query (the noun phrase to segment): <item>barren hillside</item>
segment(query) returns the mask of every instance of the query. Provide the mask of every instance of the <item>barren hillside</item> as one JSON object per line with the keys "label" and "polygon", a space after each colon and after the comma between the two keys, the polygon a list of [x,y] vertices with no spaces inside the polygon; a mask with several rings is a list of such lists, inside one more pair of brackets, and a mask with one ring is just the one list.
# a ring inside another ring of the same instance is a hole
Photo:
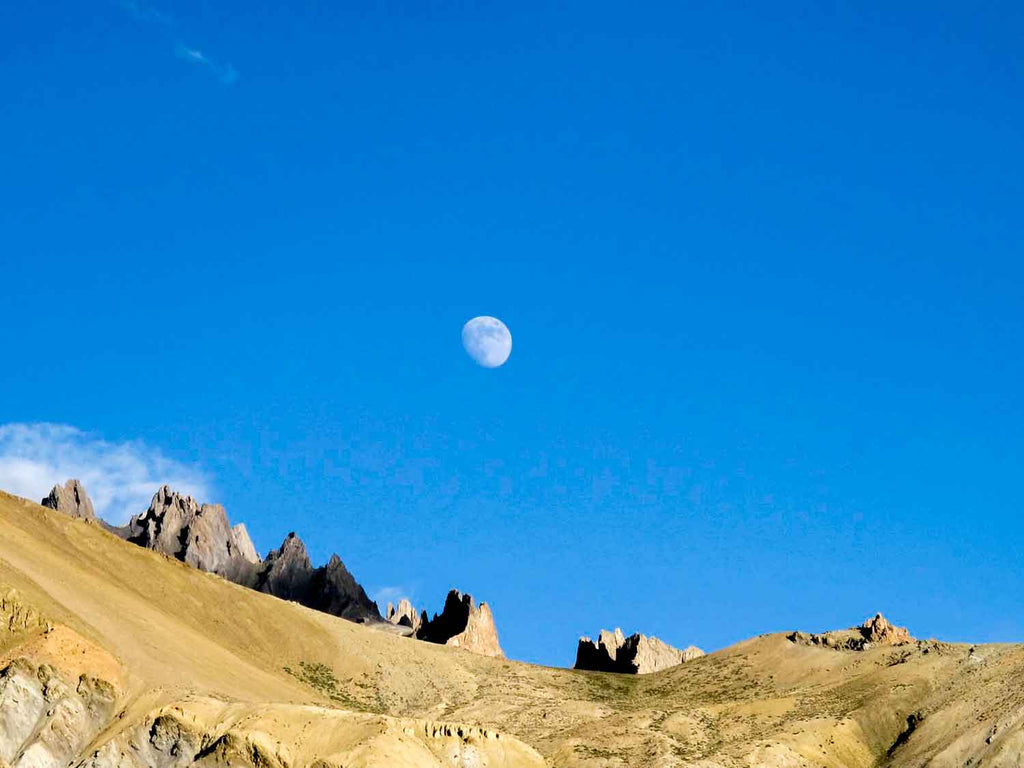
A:
{"label": "barren hillside", "polygon": [[787,639],[788,627],[655,674],[637,676],[543,668],[416,641],[355,624],[253,591],[115,538],[97,526],[0,493],[0,766],[274,765],[285,766],[703,766],[1018,766],[1024,753],[1024,647],[954,645],[929,641],[845,650]]}

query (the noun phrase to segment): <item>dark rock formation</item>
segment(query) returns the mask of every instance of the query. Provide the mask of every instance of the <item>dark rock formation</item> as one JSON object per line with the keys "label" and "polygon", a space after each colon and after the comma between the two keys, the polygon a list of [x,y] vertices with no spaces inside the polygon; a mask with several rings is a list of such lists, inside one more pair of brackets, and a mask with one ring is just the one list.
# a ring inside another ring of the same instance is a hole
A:
{"label": "dark rock formation", "polygon": [[63,486],[59,485],[54,486],[49,495],[40,502],[42,506],[64,513],[76,518],[91,520],[97,520],[92,503],[83,486],[77,479],[69,479]]}
{"label": "dark rock formation", "polygon": [[302,603],[307,599],[309,587],[313,577],[313,567],[304,543],[293,531],[285,539],[278,549],[270,552],[264,561],[262,568],[251,586],[258,590],[284,599]]}
{"label": "dark rock formation", "polygon": [[845,630],[837,630],[816,634],[797,631],[790,633],[786,638],[797,644],[820,646],[837,650],[863,651],[876,646],[897,646],[910,644],[916,642],[906,627],[899,627],[889,623],[881,613],[877,613],[874,617],[867,619],[862,625]]}
{"label": "dark rock formation", "polygon": [[421,620],[422,624],[416,634],[418,639],[465,649],[478,654],[495,657],[504,657],[499,641],[491,610],[485,602],[477,606],[471,595],[464,595],[456,590],[451,590],[447,596],[443,611],[431,620],[427,620],[425,611]]}
{"label": "dark rock formation", "polygon": [[587,636],[579,639],[575,669],[633,674],[646,674],[678,665],[704,655],[702,650],[694,646],[679,650],[655,638],[636,633],[626,638],[617,627],[614,633],[602,629],[596,642]]}
{"label": "dark rock formation", "polygon": [[310,608],[358,622],[381,621],[377,605],[371,601],[337,555],[333,555],[326,566],[313,568],[304,543],[295,533],[290,533],[279,549],[270,553],[250,586],[261,591],[305,605]]}

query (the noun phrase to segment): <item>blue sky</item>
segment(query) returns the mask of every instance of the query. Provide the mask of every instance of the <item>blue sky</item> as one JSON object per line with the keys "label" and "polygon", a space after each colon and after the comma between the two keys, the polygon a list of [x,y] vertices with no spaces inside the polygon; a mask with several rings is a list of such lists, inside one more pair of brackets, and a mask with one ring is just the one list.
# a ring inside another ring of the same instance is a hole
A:
{"label": "blue sky", "polygon": [[[534,662],[571,665],[578,635],[615,626],[713,650],[762,631],[845,627],[880,609],[919,635],[980,641],[1022,639],[1021,487],[1024,120],[1020,4],[816,4],[760,9],[749,4],[463,3],[295,4],[220,1],[157,3],[23,3],[6,11],[0,62],[0,261],[2,276],[0,423],[73,425],[79,434],[34,427],[32,446],[44,459],[24,475],[26,442],[0,441],[0,478],[51,485],[47,472],[97,456],[96,479],[116,509],[114,487],[178,477],[246,523],[263,552],[295,529],[321,562],[335,550],[372,594],[407,594],[433,612],[452,586],[492,603],[507,654]],[[515,339],[510,362],[494,371],[475,366],[460,347],[462,323],[483,313],[503,319]]]}

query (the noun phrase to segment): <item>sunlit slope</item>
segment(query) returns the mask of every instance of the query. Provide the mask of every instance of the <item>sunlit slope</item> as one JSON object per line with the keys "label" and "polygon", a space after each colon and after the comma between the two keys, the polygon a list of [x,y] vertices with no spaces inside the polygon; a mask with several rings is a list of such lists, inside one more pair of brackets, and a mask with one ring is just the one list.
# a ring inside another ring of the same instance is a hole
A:
{"label": "sunlit slope", "polygon": [[[658,674],[636,677],[543,668],[396,637],[239,587],[109,535],[94,526],[0,493],[0,588],[11,587],[50,621],[58,623],[90,646],[98,670],[119,666],[121,721],[150,734],[157,720],[191,736],[209,764],[241,764],[237,755],[256,750],[283,765],[414,765],[474,765],[472,755],[486,756],[488,765],[538,765],[540,757],[519,741],[534,747],[552,766],[801,766],[950,765],[1016,765],[1024,707],[1024,650],[1019,646],[971,646],[935,643],[850,653],[792,643],[781,634],[762,636]],[[116,765],[137,735],[126,726],[109,725],[89,746],[108,750],[95,766]],[[0,652],[42,659],[38,638]]]}

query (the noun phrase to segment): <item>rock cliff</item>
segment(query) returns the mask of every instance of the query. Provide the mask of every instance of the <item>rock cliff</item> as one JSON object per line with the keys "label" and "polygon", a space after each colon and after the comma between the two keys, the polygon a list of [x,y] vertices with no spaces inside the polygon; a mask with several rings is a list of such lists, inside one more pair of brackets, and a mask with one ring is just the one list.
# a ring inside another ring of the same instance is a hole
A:
{"label": "rock cliff", "polygon": [[478,607],[471,595],[451,590],[447,596],[443,611],[430,620],[424,620],[416,634],[417,638],[425,641],[457,647],[482,655],[496,657],[504,657],[499,641],[491,610],[487,603],[481,603]]}
{"label": "rock cliff", "polygon": [[655,637],[650,637],[637,633],[625,638],[620,628],[612,632],[602,629],[596,642],[587,636],[579,639],[575,669],[633,674],[647,674],[678,665],[704,655],[702,650],[692,645],[683,651],[667,644]]}

